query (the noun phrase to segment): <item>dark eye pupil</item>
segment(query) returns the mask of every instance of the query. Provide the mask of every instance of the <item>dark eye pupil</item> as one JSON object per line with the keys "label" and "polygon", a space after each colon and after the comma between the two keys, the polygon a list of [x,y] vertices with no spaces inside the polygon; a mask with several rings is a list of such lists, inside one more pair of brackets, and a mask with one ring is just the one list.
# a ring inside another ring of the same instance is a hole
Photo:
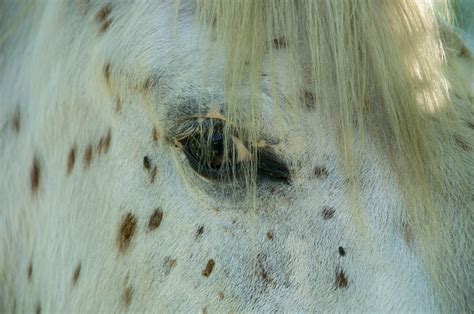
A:
{"label": "dark eye pupil", "polygon": [[227,137],[224,126],[222,121],[208,119],[200,122],[195,132],[181,142],[183,145],[183,150],[188,160],[191,167],[198,173],[204,177],[218,179],[231,178],[240,166],[236,162],[236,149],[233,138]]}
{"label": "dark eye pupil", "polygon": [[221,166],[224,161],[224,138],[222,134],[214,134],[210,142],[210,158],[209,162],[212,167],[217,167]]}
{"label": "dark eye pupil", "polygon": [[224,152],[224,138],[222,134],[215,134],[212,136],[211,143],[210,142],[211,146],[212,153],[214,156],[218,155],[222,155]]}
{"label": "dark eye pupil", "polygon": [[[197,133],[187,140],[187,152],[202,166],[217,170],[222,167],[225,162],[227,161],[224,155],[226,153],[225,150],[223,130],[222,126],[218,125],[215,125],[201,133]],[[209,135],[210,131],[213,133]]]}

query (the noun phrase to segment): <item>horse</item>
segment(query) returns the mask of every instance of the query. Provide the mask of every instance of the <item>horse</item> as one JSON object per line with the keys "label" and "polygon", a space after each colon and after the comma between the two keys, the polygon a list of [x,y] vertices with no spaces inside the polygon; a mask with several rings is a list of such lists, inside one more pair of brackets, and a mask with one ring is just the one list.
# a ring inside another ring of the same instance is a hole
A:
{"label": "horse", "polygon": [[150,312],[474,312],[473,290],[474,56],[453,21],[449,2],[437,1],[210,0],[117,1],[113,0],[25,1],[0,0],[0,313]]}

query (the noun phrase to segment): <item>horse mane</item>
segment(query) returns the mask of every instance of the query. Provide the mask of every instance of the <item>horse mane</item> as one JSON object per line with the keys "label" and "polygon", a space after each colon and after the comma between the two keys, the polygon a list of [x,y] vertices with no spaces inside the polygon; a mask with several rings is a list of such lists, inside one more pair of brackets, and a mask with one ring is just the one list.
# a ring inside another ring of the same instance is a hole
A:
{"label": "horse mane", "polygon": [[[276,50],[284,48],[287,58],[285,77],[293,94],[287,97],[288,113],[292,106],[305,106],[305,95],[310,94],[315,104],[313,110],[327,118],[339,140],[338,146],[346,174],[357,177],[356,171],[364,145],[369,139],[388,160],[396,176],[404,201],[402,220],[408,223],[414,231],[423,259],[437,289],[440,300],[447,300],[459,309],[469,303],[468,276],[461,278],[468,267],[465,261],[455,257],[457,251],[467,249],[456,244],[456,237],[472,238],[467,225],[472,224],[472,203],[469,183],[472,179],[473,160],[452,143],[461,134],[465,143],[474,143],[472,133],[463,118],[473,122],[472,100],[467,90],[461,88],[462,80],[451,67],[450,39],[456,37],[451,22],[448,1],[326,1],[220,1],[197,0],[197,13],[202,23],[212,29],[212,38],[223,46],[226,53],[224,84],[227,120],[239,117],[238,124],[250,131],[258,128],[262,70],[267,67],[274,71]],[[247,132],[249,143],[257,143],[257,133]],[[465,221],[457,232],[453,226],[461,223],[456,215],[461,215]],[[241,93],[241,85],[249,85],[250,95]],[[353,215],[363,220],[355,205]],[[357,195],[358,187],[356,183],[352,194]],[[242,112],[247,112],[246,118],[242,120]],[[279,103],[274,92],[274,104]]]}

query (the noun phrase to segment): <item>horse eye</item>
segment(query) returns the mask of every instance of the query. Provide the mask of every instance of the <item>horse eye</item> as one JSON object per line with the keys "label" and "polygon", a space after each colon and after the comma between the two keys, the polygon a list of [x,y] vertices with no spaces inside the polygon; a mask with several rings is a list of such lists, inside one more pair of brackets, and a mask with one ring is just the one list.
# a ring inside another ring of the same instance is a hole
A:
{"label": "horse eye", "polygon": [[[223,121],[214,119],[205,119],[195,122],[199,125],[194,125],[193,130],[189,135],[179,141],[182,145],[184,154],[193,170],[202,176],[209,179],[224,180],[238,177],[242,169],[245,164],[254,160],[251,153],[243,142],[236,136],[231,135],[230,138],[225,138]],[[268,179],[285,183],[289,183],[290,175],[288,168],[285,162],[279,159],[275,153],[269,148],[259,148],[257,152],[257,174],[259,179]]]}
{"label": "horse eye", "polygon": [[204,120],[196,131],[186,138],[180,141],[183,146],[183,151],[191,167],[199,174],[210,179],[223,179],[230,176],[234,170],[232,166],[235,154],[235,146],[232,139],[226,140],[224,136],[224,128],[222,123],[214,121],[210,121]]}

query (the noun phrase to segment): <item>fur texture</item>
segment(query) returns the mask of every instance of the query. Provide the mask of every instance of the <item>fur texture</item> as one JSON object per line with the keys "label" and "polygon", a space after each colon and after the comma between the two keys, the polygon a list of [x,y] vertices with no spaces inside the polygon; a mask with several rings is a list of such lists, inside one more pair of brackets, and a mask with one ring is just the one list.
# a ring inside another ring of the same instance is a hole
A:
{"label": "fur texture", "polygon": [[[435,16],[431,1],[132,1],[0,1],[0,312],[48,312],[203,311],[352,311],[431,312],[474,311],[472,296],[474,136],[474,57],[450,24]],[[223,136],[224,154],[220,174],[228,164],[230,177],[215,179],[202,171],[207,165],[193,166],[190,138],[195,139],[206,157],[213,152],[215,135]],[[213,125],[223,124],[222,135]]]}

